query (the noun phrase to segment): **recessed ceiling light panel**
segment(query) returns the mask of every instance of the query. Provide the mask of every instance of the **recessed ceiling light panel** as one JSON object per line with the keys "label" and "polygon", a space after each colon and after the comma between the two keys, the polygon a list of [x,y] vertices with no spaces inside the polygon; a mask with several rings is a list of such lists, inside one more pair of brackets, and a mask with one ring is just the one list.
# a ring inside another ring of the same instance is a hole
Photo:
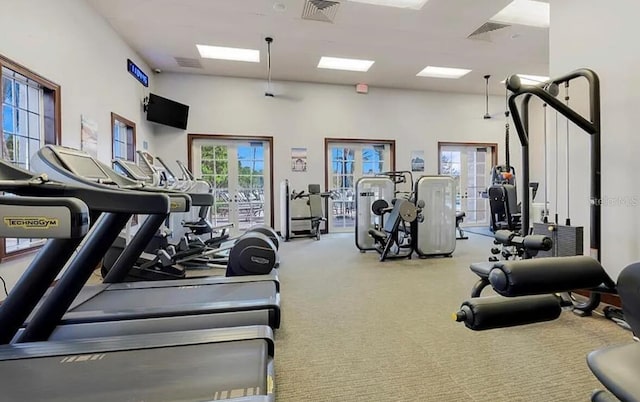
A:
{"label": "recessed ceiling light panel", "polygon": [[368,60],[327,57],[322,56],[318,64],[317,68],[343,70],[350,71],[365,72],[369,70],[374,63],[374,61]]}
{"label": "recessed ceiling light panel", "polygon": [[197,48],[202,58],[236,61],[251,62],[257,63],[260,62],[260,54],[259,50],[238,48],[224,47],[204,45],[196,44]]}
{"label": "recessed ceiling light panel", "polygon": [[412,9],[416,10],[420,10],[428,0],[351,0],[349,1],[363,3],[374,5],[392,7]]}
{"label": "recessed ceiling light panel", "polygon": [[458,79],[472,71],[468,69],[455,68],[443,67],[428,66],[418,73],[417,76],[424,77],[439,78]]}
{"label": "recessed ceiling light panel", "polygon": [[494,22],[518,25],[523,25],[547,28],[550,24],[550,4],[545,2],[529,0],[514,0],[490,19],[490,21]]}

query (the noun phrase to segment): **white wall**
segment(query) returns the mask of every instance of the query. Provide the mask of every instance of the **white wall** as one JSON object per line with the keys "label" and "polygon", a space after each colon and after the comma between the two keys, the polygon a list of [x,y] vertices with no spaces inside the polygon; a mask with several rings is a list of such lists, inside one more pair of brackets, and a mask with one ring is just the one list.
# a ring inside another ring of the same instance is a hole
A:
{"label": "white wall", "polygon": [[[137,129],[137,145],[140,150],[144,141],[150,142],[151,125],[146,122],[140,105],[145,93],[144,87],[126,71],[126,61],[129,57],[149,75],[151,70],[121,39],[104,20],[84,0],[21,0],[3,2],[0,23],[3,33],[0,37],[0,54],[24,66],[61,86],[62,106],[62,144],[73,147],[80,147],[80,127],[81,115],[87,115],[97,123],[99,132],[98,157],[104,161],[111,161],[111,144],[110,113],[114,112],[136,123]],[[0,265],[0,274],[12,285],[30,258],[24,259]]]}
{"label": "white wall", "polygon": [[[484,96],[372,88],[368,95],[355,94],[355,87],[306,83],[280,82],[274,85],[275,98],[264,97],[265,84],[263,80],[242,79],[180,74],[162,74],[156,77],[156,89],[159,95],[190,105],[188,129],[156,128],[155,151],[168,160],[187,159],[187,133],[251,135],[274,136],[274,184],[288,178],[294,189],[306,188],[307,183],[321,183],[324,188],[324,137],[387,139],[396,139],[396,168],[401,171],[410,169],[410,155],[412,150],[425,150],[425,174],[436,174],[438,164],[437,141],[486,142],[499,144],[499,161],[504,158],[504,121],[500,114],[504,109],[503,97],[490,97],[491,111],[499,116],[488,121],[482,118],[485,109]],[[291,173],[290,168],[290,151],[291,147],[306,147],[308,151],[308,171],[304,173]],[[511,148],[515,166],[519,166],[519,148],[515,143]],[[279,197],[276,193],[276,210],[275,225],[279,227]]]}
{"label": "white wall", "polygon": [[[602,131],[602,248],[603,263],[612,277],[616,278],[623,267],[640,259],[639,235],[640,211],[640,184],[634,175],[640,170],[640,159],[638,155],[640,140],[637,130],[637,117],[640,110],[640,45],[637,40],[640,34],[637,18],[640,13],[640,3],[636,0],[618,0],[614,2],[605,2],[597,0],[565,0],[551,3],[550,60],[550,69],[552,76],[561,75],[577,68],[586,67],[594,69],[601,78]],[[572,198],[572,218],[575,223],[588,224],[588,191],[589,179],[586,173],[588,149],[586,136],[572,135],[576,139],[570,149],[572,180],[570,187]]]}

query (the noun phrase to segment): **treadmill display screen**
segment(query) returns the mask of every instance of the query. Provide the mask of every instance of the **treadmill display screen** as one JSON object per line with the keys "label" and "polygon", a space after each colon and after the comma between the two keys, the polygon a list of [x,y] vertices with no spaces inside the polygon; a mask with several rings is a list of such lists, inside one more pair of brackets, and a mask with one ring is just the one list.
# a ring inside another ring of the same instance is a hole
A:
{"label": "treadmill display screen", "polygon": [[76,174],[88,179],[94,180],[98,179],[105,180],[111,179],[94,160],[92,157],[78,154],[64,152],[59,154],[61,158]]}
{"label": "treadmill display screen", "polygon": [[145,180],[149,179],[149,177],[146,173],[142,171],[138,165],[130,161],[125,161],[123,160],[122,162],[131,172],[132,173],[139,178]]}

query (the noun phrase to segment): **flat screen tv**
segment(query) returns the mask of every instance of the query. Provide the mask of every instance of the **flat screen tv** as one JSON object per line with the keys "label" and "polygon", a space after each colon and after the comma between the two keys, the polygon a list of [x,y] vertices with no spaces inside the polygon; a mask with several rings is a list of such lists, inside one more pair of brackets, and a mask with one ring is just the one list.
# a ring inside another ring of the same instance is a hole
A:
{"label": "flat screen tv", "polygon": [[186,129],[187,125],[189,106],[174,101],[154,94],[150,92],[147,108],[147,120],[153,122],[181,129]]}

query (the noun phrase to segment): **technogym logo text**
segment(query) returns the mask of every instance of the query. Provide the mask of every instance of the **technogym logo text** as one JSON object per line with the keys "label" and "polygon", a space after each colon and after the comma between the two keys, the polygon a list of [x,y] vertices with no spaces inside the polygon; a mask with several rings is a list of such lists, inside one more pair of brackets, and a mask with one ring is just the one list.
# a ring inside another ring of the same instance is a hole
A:
{"label": "technogym logo text", "polygon": [[12,228],[35,229],[47,229],[53,227],[57,227],[59,224],[59,219],[55,218],[45,217],[4,217],[4,222],[7,227]]}
{"label": "technogym logo text", "polygon": [[591,205],[598,205],[602,207],[636,207],[640,206],[640,196],[634,195],[629,195],[627,196],[604,196],[600,199],[591,199]]}

